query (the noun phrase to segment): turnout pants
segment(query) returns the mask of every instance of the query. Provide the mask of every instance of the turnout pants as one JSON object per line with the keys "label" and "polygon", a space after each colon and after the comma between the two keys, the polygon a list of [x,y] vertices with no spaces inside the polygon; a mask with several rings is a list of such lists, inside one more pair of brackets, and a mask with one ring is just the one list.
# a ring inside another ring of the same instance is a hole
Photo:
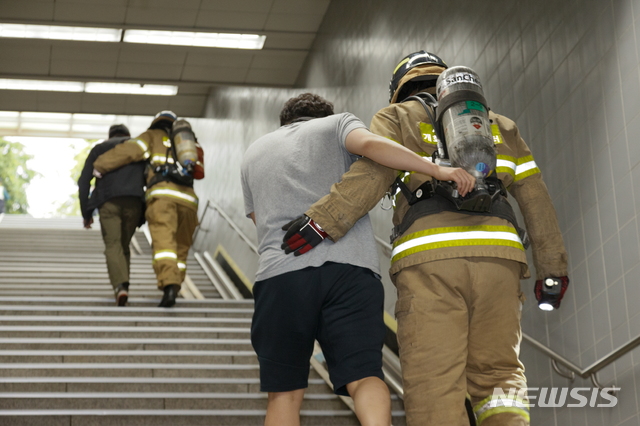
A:
{"label": "turnout pants", "polygon": [[151,236],[153,251],[153,265],[157,280],[158,288],[162,290],[165,286],[174,284],[181,285],[185,277],[188,252],[192,244],[193,233],[198,223],[197,212],[193,209],[177,203],[168,198],[153,198],[147,202],[146,218]]}
{"label": "turnout pants", "polygon": [[140,197],[118,197],[107,201],[99,207],[99,217],[102,235],[105,246],[105,256],[110,282],[114,289],[119,285],[130,281],[130,242],[140,221],[142,213],[142,203]]}
{"label": "turnout pants", "polygon": [[[526,382],[523,366],[519,360],[521,333],[520,323],[522,302],[519,279],[520,264],[514,261],[490,257],[482,258],[478,257],[432,261],[403,269],[393,277],[398,293],[396,312],[398,323],[398,338],[403,377],[407,423],[412,426],[468,426],[469,422],[464,403],[467,393],[470,395],[479,426],[529,426],[529,415],[526,406]],[[524,400],[516,400],[505,403],[491,403],[496,388],[509,396],[509,389],[524,389],[519,393]]]}

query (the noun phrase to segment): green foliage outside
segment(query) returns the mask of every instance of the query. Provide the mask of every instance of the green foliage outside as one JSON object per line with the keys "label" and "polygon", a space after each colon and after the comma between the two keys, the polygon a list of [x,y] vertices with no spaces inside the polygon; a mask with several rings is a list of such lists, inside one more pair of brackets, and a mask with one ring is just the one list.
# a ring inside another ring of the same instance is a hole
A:
{"label": "green foliage outside", "polygon": [[33,158],[33,156],[26,154],[24,145],[18,142],[9,142],[0,137],[0,176],[2,183],[9,195],[9,199],[5,201],[5,214],[27,214],[28,204],[26,190],[31,180],[39,174],[27,167],[27,161]]}
{"label": "green foliage outside", "polygon": [[[78,180],[82,171],[86,159],[90,151],[98,140],[94,139],[95,140],[86,140],[86,144],[74,157],[75,164],[70,173],[70,177],[75,184]],[[79,201],[78,192],[76,191],[66,200],[60,204],[56,210],[56,216],[82,216]]]}

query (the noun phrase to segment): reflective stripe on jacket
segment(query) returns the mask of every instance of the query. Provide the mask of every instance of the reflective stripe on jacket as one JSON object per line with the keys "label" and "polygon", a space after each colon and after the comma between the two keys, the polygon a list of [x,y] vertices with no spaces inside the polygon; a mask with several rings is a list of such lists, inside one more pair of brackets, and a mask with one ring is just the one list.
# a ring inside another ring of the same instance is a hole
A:
{"label": "reflective stripe on jacket", "polygon": [[[169,138],[165,131],[160,129],[150,129],[140,135],[117,146],[99,157],[94,163],[94,168],[103,174],[134,161],[148,160],[149,164],[146,175],[146,181],[148,185],[155,175],[154,170],[156,166],[166,164],[168,150],[171,146]],[[169,198],[175,202],[197,210],[198,198],[192,188],[171,182],[162,182],[147,188],[145,197],[148,201],[153,198]],[[169,163],[174,161],[169,154]]]}

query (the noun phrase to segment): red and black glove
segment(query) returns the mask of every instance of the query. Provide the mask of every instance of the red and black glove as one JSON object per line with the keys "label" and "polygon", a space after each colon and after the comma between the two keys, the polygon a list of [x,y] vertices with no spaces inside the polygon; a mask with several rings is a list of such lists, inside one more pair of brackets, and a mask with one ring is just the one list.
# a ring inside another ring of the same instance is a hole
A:
{"label": "red and black glove", "polygon": [[282,227],[282,230],[287,231],[283,239],[283,243],[280,247],[288,254],[294,251],[294,256],[298,256],[307,252],[322,242],[328,235],[323,229],[308,216],[304,215],[293,220]]}
{"label": "red and black glove", "polygon": [[569,284],[569,278],[566,276],[555,278],[558,280],[560,280],[561,286],[559,293],[554,295],[545,294],[543,290],[544,280],[537,280],[535,284],[534,290],[536,299],[540,303],[547,303],[553,306],[554,309],[558,309]]}

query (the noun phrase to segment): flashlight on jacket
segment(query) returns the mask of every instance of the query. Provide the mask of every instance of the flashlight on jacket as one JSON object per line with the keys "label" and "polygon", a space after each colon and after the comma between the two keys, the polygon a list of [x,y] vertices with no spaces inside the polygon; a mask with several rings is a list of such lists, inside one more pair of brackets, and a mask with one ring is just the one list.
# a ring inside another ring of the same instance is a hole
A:
{"label": "flashlight on jacket", "polygon": [[541,310],[546,311],[554,311],[554,306],[560,297],[562,286],[562,281],[558,278],[545,278],[542,283],[541,290],[541,296],[538,302],[538,306]]}

